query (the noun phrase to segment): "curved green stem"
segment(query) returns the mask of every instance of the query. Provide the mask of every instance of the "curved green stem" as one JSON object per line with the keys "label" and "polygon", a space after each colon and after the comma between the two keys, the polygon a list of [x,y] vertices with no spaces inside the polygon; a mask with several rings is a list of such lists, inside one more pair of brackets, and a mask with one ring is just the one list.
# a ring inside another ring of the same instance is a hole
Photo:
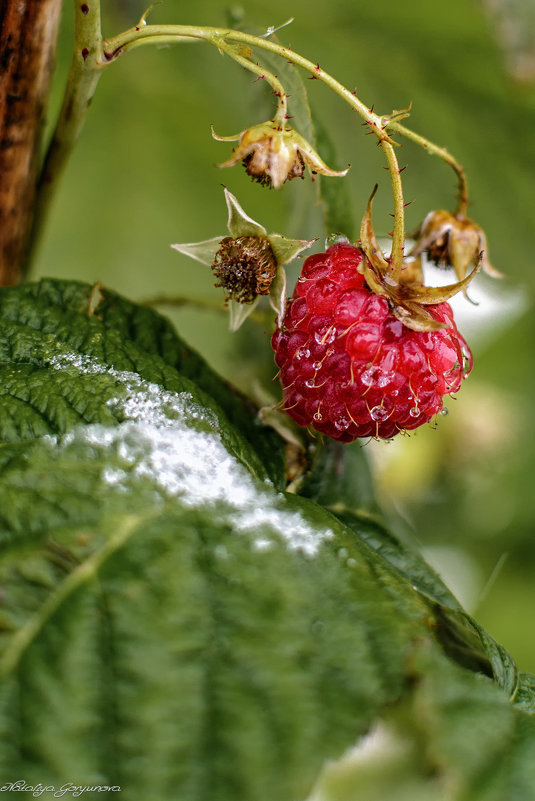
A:
{"label": "curved green stem", "polygon": [[381,145],[384,151],[388,161],[388,165],[391,178],[394,200],[394,225],[392,235],[392,248],[389,260],[391,266],[390,275],[392,282],[399,283],[399,279],[401,274],[404,251],[404,204],[401,174],[394,149],[388,142],[382,140]]}
{"label": "curved green stem", "polygon": [[419,145],[433,155],[436,155],[452,167],[457,176],[458,182],[458,203],[456,211],[457,218],[465,219],[467,215],[468,201],[468,188],[466,175],[464,169],[446,149],[438,146],[424,137],[414,132],[410,129],[395,121],[385,121],[384,128],[393,130]]}
{"label": "curved green stem", "polygon": [[251,72],[255,74],[261,79],[265,79],[273,89],[273,92],[277,98],[277,109],[274,120],[277,126],[284,130],[288,116],[287,101],[287,95],[283,86],[276,76],[255,62],[254,62],[238,53],[234,47],[229,47],[222,42],[219,47],[241,65]]}
{"label": "curved green stem", "polygon": [[236,30],[174,25],[166,25],[160,26],[147,25],[131,29],[111,39],[105,40],[106,55],[110,60],[141,44],[155,41],[169,43],[188,37],[205,40],[216,46],[253,72],[269,80],[280,100],[277,117],[283,112],[286,119],[286,94],[278,79],[241,54],[237,54],[234,48],[229,46],[230,41],[269,51],[306,70],[313,78],[323,82],[353,108],[364,120],[378,139],[386,155],[392,183],[394,203],[394,219],[393,242],[391,259],[392,267],[392,276],[396,281],[401,271],[404,242],[404,204],[400,173],[394,150],[394,143],[386,131],[385,121],[360,101],[358,97],[316,64],[291,50],[271,41]]}
{"label": "curved green stem", "polygon": [[465,217],[468,201],[466,177],[462,168],[444,148],[440,148],[393,119],[377,115],[344,86],[319,66],[299,54],[272,41],[237,30],[184,25],[146,25],[144,14],[138,24],[115,37],[101,39],[99,0],[91,0],[81,4],[75,0],[75,36],[73,57],[63,107],[45,159],[39,186],[38,197],[32,240],[34,246],[44,222],[57,181],[84,123],[89,104],[103,69],[127,51],[144,44],[165,44],[182,42],[205,41],[213,45],[259,77],[268,81],[278,99],[275,121],[284,129],[287,117],[287,96],[283,86],[276,76],[251,60],[252,52],[249,48],[256,47],[272,53],[307,71],[313,79],[320,80],[352,107],[362,118],[379,141],[385,153],[391,178],[394,202],[394,222],[391,262],[393,280],[398,280],[402,265],[404,241],[404,205],[400,173],[389,129],[405,136],[441,158],[452,166],[458,177],[459,186],[458,217]]}
{"label": "curved green stem", "polygon": [[83,127],[90,103],[100,77],[108,62],[104,55],[101,31],[100,6],[98,0],[91,0],[81,4],[75,0],[74,6],[75,16],[73,53],[63,103],[57,123],[45,156],[39,179],[29,250],[23,276],[27,275],[61,174]]}
{"label": "curved green stem", "polygon": [[[351,92],[316,64],[291,50],[271,41],[232,29],[179,25],[146,25],[134,27],[114,37],[104,40],[105,56],[111,61],[135,47],[149,43],[168,44],[189,39],[204,40],[235,57],[234,53],[225,46],[227,42],[236,42],[269,51],[306,70],[316,79],[321,80],[358,112],[379,139],[395,144],[386,132],[382,117],[374,113]],[[250,70],[253,63],[246,59]]]}

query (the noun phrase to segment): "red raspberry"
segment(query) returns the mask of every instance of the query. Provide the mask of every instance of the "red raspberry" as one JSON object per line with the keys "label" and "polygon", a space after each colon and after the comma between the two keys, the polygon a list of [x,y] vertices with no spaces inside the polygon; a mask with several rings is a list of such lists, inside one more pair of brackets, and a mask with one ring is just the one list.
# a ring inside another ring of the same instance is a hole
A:
{"label": "red raspberry", "polygon": [[276,364],[280,368],[284,408],[299,425],[308,426],[344,442],[370,436],[388,439],[403,430],[414,429],[431,420],[443,407],[443,396],[455,393],[473,365],[470,350],[456,328],[451,308],[447,302],[427,307],[435,319],[448,324],[447,328],[434,331],[415,331],[408,328],[392,314],[387,299],[372,293],[358,269],[364,256],[362,250],[349,244],[334,244],[324,253],[311,256],[305,261],[292,298],[288,304],[282,328],[277,328],[272,338]]}

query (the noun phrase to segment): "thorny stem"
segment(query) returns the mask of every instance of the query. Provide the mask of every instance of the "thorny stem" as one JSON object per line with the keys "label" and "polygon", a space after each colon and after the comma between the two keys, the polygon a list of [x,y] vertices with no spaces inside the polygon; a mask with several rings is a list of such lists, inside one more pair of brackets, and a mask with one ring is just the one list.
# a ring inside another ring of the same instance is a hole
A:
{"label": "thorny stem", "polygon": [[459,185],[458,216],[465,217],[468,201],[466,177],[462,168],[444,148],[440,148],[394,120],[377,115],[345,87],[316,64],[295,52],[274,42],[236,30],[182,25],[147,25],[145,21],[147,11],[136,26],[112,38],[102,39],[100,27],[100,0],[89,0],[86,4],[75,0],[75,31],[73,56],[63,106],[44,163],[39,184],[35,220],[31,239],[34,248],[47,213],[60,174],[84,124],[88,107],[103,69],[124,53],[143,44],[162,44],[198,41],[207,41],[271,85],[278,99],[275,120],[283,129],[287,118],[287,97],[284,88],[277,77],[250,59],[248,49],[239,50],[233,43],[261,48],[275,54],[310,73],[312,78],[321,81],[350,105],[364,120],[378,139],[385,153],[391,178],[394,202],[394,228],[392,234],[391,279],[398,282],[402,266],[404,242],[404,206],[401,178],[394,147],[395,143],[390,137],[387,129],[400,133],[450,164],[457,173]]}
{"label": "thorny stem", "polygon": [[249,60],[249,59],[236,52],[235,48],[230,48],[224,47],[225,51],[238,63],[255,74],[261,79],[265,79],[273,89],[273,92],[277,98],[277,109],[274,120],[277,126],[282,130],[285,128],[288,116],[287,101],[287,95],[283,86],[276,76],[258,64]]}
{"label": "thorny stem", "polygon": [[404,206],[401,175],[394,149],[388,142],[382,140],[381,144],[386,155],[391,176],[395,210],[394,217],[394,226],[392,234],[392,248],[389,260],[390,264],[390,278],[396,285],[399,281],[403,265],[404,247]]}
{"label": "thorny stem", "polygon": [[[105,41],[107,57],[111,59],[136,46],[150,42],[169,43],[184,37],[203,39],[217,46],[220,51],[226,52],[245,67],[258,75],[264,75],[267,79],[267,73],[257,64],[242,56],[237,56],[234,47],[229,47],[229,42],[233,41],[267,50],[308,71],[313,78],[323,82],[351,106],[364,120],[378,139],[386,155],[392,183],[394,202],[394,224],[391,262],[392,266],[392,278],[396,281],[401,272],[404,246],[404,208],[402,187],[399,168],[393,145],[395,144],[385,130],[383,119],[367,107],[359,98],[316,64],[287,48],[268,40],[236,30],[174,25],[166,25],[160,26],[147,25],[131,29],[116,37]],[[286,94],[281,86],[280,100],[286,102]],[[276,120],[281,110],[279,105]],[[279,95],[279,90],[274,86],[275,91]]]}
{"label": "thorny stem", "polygon": [[465,219],[467,215],[468,199],[468,188],[466,175],[464,169],[448,151],[446,148],[439,147],[432,142],[396,121],[385,121],[385,129],[390,129],[404,136],[422,147],[432,155],[436,155],[452,167],[457,176],[458,182],[458,203],[456,211],[456,216],[461,219]]}

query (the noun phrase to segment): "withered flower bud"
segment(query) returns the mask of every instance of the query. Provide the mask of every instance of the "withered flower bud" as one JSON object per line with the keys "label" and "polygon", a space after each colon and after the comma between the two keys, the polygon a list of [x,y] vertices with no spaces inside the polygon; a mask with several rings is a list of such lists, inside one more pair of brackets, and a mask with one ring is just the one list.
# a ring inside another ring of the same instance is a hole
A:
{"label": "withered flower bud", "polygon": [[372,203],[377,187],[376,186],[368,202],[365,214],[362,221],[360,238],[362,249],[366,257],[359,267],[371,291],[386,298],[394,316],[407,327],[415,331],[434,331],[448,326],[445,322],[437,319],[427,307],[436,305],[447,301],[459,292],[466,292],[467,287],[483,265],[482,257],[471,252],[472,270],[455,283],[444,286],[436,287],[426,285],[422,268],[420,254],[437,241],[437,249],[446,246],[440,241],[446,232],[442,230],[436,237],[418,240],[417,245],[409,256],[403,259],[399,276],[393,277],[390,262],[384,254],[376,238],[372,222]]}
{"label": "withered flower bud", "polygon": [[485,234],[482,229],[471,220],[463,216],[452,214],[444,210],[430,212],[424,220],[417,235],[417,239],[411,255],[417,256],[425,252],[430,260],[439,267],[452,267],[458,279],[462,281],[466,276],[470,268],[475,266],[479,263],[483,271],[494,277],[500,277],[500,273],[492,267],[487,258],[487,246]]}
{"label": "withered flower bud", "polygon": [[305,165],[313,174],[318,173],[329,176],[344,176],[349,168],[343,171],[336,171],[329,169],[310,144],[299,134],[291,128],[282,128],[272,120],[255,126],[231,137],[221,137],[212,132],[213,137],[219,141],[240,141],[230,159],[217,166],[224,167],[231,167],[242,161],[248,174],[255,180],[265,186],[279,188],[284,183],[298,177],[304,177]]}
{"label": "withered flower bud", "polygon": [[214,286],[224,288],[226,292],[225,301],[233,300],[243,304],[250,304],[260,295],[268,295],[277,270],[277,262],[268,238],[256,236],[243,236],[238,238],[226,237],[222,239],[211,268],[218,281]]}

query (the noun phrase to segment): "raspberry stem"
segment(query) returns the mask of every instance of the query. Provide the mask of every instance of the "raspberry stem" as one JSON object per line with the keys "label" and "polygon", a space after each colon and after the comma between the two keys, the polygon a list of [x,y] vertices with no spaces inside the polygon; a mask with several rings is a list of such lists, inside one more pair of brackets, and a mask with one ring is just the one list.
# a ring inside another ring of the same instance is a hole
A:
{"label": "raspberry stem", "polygon": [[46,153],[39,177],[32,228],[23,276],[26,277],[45,223],[58,180],[83,127],[91,100],[101,75],[108,63],[103,54],[101,27],[100,2],[81,5],[75,1],[74,8],[74,34],[72,58],[63,101],[57,124]]}
{"label": "raspberry stem", "polygon": [[392,235],[392,248],[389,260],[390,266],[390,278],[392,283],[398,284],[402,270],[404,251],[404,202],[401,175],[396,155],[393,147],[386,140],[380,143],[387,158],[391,178],[394,201],[394,225]]}
{"label": "raspberry stem", "polygon": [[236,52],[236,48],[229,43],[236,42],[269,51],[304,69],[317,79],[324,83],[350,105],[364,120],[378,139],[385,153],[391,178],[394,202],[394,221],[392,254],[390,259],[392,267],[391,279],[397,282],[401,273],[404,243],[404,206],[402,186],[399,168],[394,150],[395,144],[386,131],[385,120],[371,110],[352,92],[316,64],[297,53],[274,42],[236,30],[174,25],[153,26],[147,25],[141,28],[131,29],[112,39],[106,40],[106,45],[114,55],[124,52],[146,42],[171,42],[188,37],[203,39],[217,46],[219,50],[227,53],[240,64],[259,76],[266,78],[272,86],[279,99],[276,122],[286,119],[286,92],[276,77],[245,56]]}
{"label": "raspberry stem", "polygon": [[401,178],[392,140],[387,130],[394,131],[410,139],[451,165],[457,174],[459,187],[457,215],[465,218],[468,201],[467,183],[463,168],[448,152],[407,128],[394,119],[377,115],[356,96],[318,65],[301,55],[266,38],[254,36],[238,30],[201,26],[179,25],[147,25],[145,19],[150,9],[143,14],[137,25],[112,38],[103,39],[100,29],[100,1],[96,0],[81,6],[74,0],[75,22],[74,51],[63,105],[42,170],[35,223],[32,239],[34,245],[51,201],[59,175],[82,129],[89,103],[103,69],[129,50],[144,44],[163,44],[198,41],[206,41],[226,53],[238,63],[269,83],[277,97],[277,110],[273,121],[284,131],[287,118],[287,97],[285,89],[277,77],[252,60],[252,46],[272,53],[307,71],[314,78],[320,80],[352,107],[364,120],[379,141],[387,159],[392,184],[394,203],[394,223],[391,260],[391,280],[398,282],[402,266],[404,239],[404,208]]}
{"label": "raspberry stem", "polygon": [[277,110],[274,118],[274,122],[281,130],[285,129],[288,116],[287,101],[287,95],[283,86],[276,76],[263,67],[238,53],[235,48],[230,48],[226,45],[220,43],[220,48],[226,52],[238,63],[261,78],[266,80],[272,88],[274,93],[277,98]]}

